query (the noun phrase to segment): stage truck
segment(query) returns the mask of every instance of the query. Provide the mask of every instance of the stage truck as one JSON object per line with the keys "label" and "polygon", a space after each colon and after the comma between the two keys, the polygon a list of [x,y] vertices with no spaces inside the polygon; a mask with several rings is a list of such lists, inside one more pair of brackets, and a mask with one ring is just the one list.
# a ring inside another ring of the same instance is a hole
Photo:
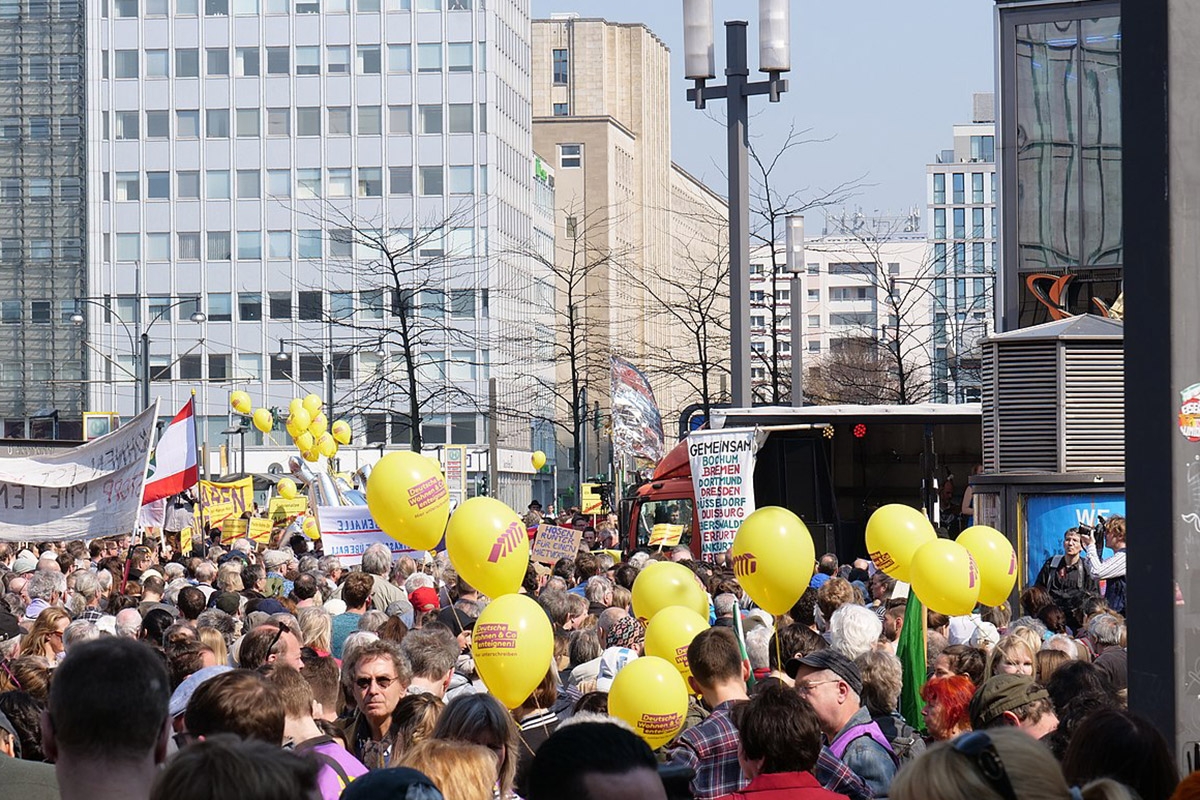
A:
{"label": "stage truck", "polygon": [[[761,444],[752,463],[752,482],[755,507],[778,505],[797,513],[812,533],[817,553],[836,552],[844,563],[866,554],[863,529],[871,513],[883,504],[900,503],[922,508],[949,533],[958,532],[958,514],[971,470],[982,461],[981,406],[977,404],[849,405],[714,410],[710,430],[758,429]],[[619,506],[622,541],[626,547],[688,545],[698,557],[701,553],[701,537],[688,439],[683,439],[661,461],[650,478],[625,497]],[[724,493],[723,483],[736,483],[739,476],[728,474],[747,467],[731,466],[728,459],[720,466],[701,466],[709,474],[720,473],[716,495]]]}

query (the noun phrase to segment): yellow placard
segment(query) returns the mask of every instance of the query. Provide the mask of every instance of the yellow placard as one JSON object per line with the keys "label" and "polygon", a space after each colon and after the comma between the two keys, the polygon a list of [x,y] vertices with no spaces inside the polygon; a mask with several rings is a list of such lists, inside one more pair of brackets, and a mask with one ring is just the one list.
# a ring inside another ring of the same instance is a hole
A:
{"label": "yellow placard", "polygon": [[181,552],[184,556],[188,556],[192,553],[194,529],[189,525],[180,532],[180,548]]}
{"label": "yellow placard", "polygon": [[261,544],[269,544],[273,527],[273,523],[272,519],[256,518],[249,519],[248,531],[249,537],[253,542]]}
{"label": "yellow placard", "polygon": [[649,547],[673,547],[679,544],[684,530],[684,526],[680,524],[661,523],[653,525],[649,542]]}
{"label": "yellow placard", "polygon": [[583,483],[581,486],[581,501],[580,510],[583,515],[597,515],[606,513],[601,496],[597,490],[598,484],[592,483]]}
{"label": "yellow placard", "polygon": [[268,515],[271,519],[276,521],[293,518],[307,512],[308,508],[308,502],[306,497],[300,496],[290,499],[276,496],[270,499],[268,506]]}
{"label": "yellow placard", "polygon": [[247,511],[253,510],[253,479],[248,477],[241,480],[229,483],[219,483],[207,481],[199,481],[197,485],[200,501],[198,505],[201,514],[202,524],[206,526],[214,526],[230,517],[239,517]]}
{"label": "yellow placard", "polygon": [[221,541],[222,546],[227,545],[239,539],[246,538],[249,531],[249,520],[241,518],[229,518],[224,520],[221,529],[222,532]]}

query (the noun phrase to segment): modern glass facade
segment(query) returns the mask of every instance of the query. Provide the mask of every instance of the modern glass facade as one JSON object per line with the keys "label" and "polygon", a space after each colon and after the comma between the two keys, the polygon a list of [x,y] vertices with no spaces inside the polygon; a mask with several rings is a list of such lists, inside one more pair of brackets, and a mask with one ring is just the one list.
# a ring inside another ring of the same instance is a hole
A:
{"label": "modern glass facade", "polygon": [[1056,5],[1012,3],[999,6],[1001,97],[1000,134],[1003,223],[1001,280],[1003,296],[998,311],[998,328],[1008,330],[1084,313],[1107,314],[1122,292],[1124,258],[1121,216],[1121,41],[1119,3],[1104,1]]}

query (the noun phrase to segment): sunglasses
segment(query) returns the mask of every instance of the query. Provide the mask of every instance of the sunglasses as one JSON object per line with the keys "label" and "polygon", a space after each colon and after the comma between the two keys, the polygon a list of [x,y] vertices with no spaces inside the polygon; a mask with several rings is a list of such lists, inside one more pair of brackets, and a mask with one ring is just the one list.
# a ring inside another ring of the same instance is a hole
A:
{"label": "sunglasses", "polygon": [[362,677],[355,679],[354,684],[361,690],[365,691],[369,689],[374,682],[381,690],[386,691],[390,686],[397,679],[393,677],[383,676],[381,677]]}
{"label": "sunglasses", "polygon": [[1017,800],[1015,793],[1003,763],[989,735],[984,730],[961,735],[952,741],[952,748],[969,759],[977,771],[1004,800]]}
{"label": "sunglasses", "polygon": [[281,622],[277,622],[278,628],[267,649],[267,654],[269,655],[273,653],[276,646],[280,640],[282,635],[288,630],[286,625]]}

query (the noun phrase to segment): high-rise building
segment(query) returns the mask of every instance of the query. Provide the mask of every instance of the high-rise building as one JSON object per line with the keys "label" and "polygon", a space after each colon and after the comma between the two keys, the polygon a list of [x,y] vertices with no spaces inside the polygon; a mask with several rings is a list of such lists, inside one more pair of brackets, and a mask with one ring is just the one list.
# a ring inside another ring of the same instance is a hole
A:
{"label": "high-rise building", "polygon": [[931,224],[928,232],[933,270],[927,281],[933,328],[931,344],[934,400],[940,402],[978,402],[980,398],[981,361],[978,340],[992,330],[996,270],[997,202],[994,97],[991,93],[974,95],[972,122],[953,127],[953,147],[940,152],[926,170],[926,191]]}
{"label": "high-rise building", "polygon": [[[85,240],[85,9],[81,0],[1,0],[0,5],[0,317],[0,414],[4,437],[79,437],[84,398],[84,348],[81,332],[71,323],[75,298],[86,290]],[[64,423],[60,428],[54,424],[61,416]]]}
{"label": "high-rise building", "polygon": [[[528,381],[550,362],[513,364],[499,330],[533,333],[511,288],[532,283],[533,261],[520,253],[534,240],[535,177],[529,92],[530,25],[528,0],[104,0],[88,26],[87,180],[88,301],[82,309],[91,349],[89,408],[128,414],[138,405],[134,390],[139,346],[126,333],[146,334],[152,395],[163,398],[163,413],[173,413],[198,386],[202,433],[212,445],[223,442],[229,390],[244,389],[262,406],[285,406],[292,396],[315,392],[349,415],[359,442],[407,446],[417,420],[424,445],[485,443],[489,377],[499,379],[501,396],[528,397]],[[414,420],[406,376],[409,350],[415,355],[420,399]],[[527,450],[532,442],[525,419],[509,433],[511,446]],[[409,344],[401,334],[415,328],[422,333]]]}
{"label": "high-rise building", "polygon": [[[711,310],[712,316],[727,315],[727,206],[722,196],[671,162],[670,94],[686,87],[671,85],[669,51],[662,41],[643,25],[559,15],[533,23],[532,90],[535,151],[556,166],[557,273],[587,273],[569,300],[560,279],[557,298],[560,309],[574,307],[587,330],[583,375],[590,413],[608,414],[609,352],[626,358],[646,371],[669,431],[683,406],[701,399],[693,386],[699,360],[686,325],[669,314],[671,305],[688,304],[682,295],[687,287],[719,285],[722,294]],[[588,430],[586,474],[607,471],[608,451],[602,428],[593,421]],[[728,334],[707,357],[710,364],[724,365]],[[559,383],[570,381],[560,357]],[[714,379],[714,396],[721,382]]]}

